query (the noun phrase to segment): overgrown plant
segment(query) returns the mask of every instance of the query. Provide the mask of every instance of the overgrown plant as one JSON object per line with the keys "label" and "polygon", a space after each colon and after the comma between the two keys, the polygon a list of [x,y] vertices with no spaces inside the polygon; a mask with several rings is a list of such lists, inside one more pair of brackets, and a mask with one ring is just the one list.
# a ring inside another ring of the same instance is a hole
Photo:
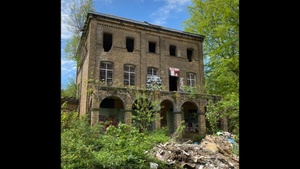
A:
{"label": "overgrown plant", "polygon": [[156,119],[156,115],[160,110],[161,108],[160,103],[158,100],[154,100],[153,98],[153,94],[152,92],[147,96],[145,92],[146,91],[143,91],[135,90],[136,100],[134,104],[134,112],[132,116],[133,122],[133,123],[139,130],[141,132],[147,131],[153,121],[154,122]]}

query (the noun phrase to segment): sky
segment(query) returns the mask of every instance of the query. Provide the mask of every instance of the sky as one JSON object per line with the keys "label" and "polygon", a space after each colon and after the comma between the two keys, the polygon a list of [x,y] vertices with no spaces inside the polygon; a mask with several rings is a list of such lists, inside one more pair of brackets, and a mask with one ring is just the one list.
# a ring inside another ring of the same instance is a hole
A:
{"label": "sky", "polygon": [[[187,6],[190,6],[192,0],[94,0],[95,12],[113,15],[138,21],[142,22],[145,21],[149,23],[165,27],[183,31],[182,23],[190,17],[187,11]],[[70,79],[75,79],[76,75],[76,65],[74,61],[68,60],[65,57],[64,50],[67,40],[71,38],[72,34],[67,28],[65,20],[68,14],[63,2],[61,4],[61,89],[65,89]],[[68,0],[61,0],[66,1]]]}

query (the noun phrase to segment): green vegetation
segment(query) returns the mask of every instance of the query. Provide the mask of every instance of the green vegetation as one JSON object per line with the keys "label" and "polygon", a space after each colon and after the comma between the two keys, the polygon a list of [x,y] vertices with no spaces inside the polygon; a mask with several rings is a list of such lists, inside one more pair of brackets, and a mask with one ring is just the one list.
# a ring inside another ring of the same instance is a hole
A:
{"label": "green vegetation", "polygon": [[74,79],[70,78],[69,79],[69,80],[66,85],[66,88],[65,89],[61,89],[61,96],[64,97],[74,97],[74,98],[76,97],[77,89],[76,83]]}
{"label": "green vegetation", "polygon": [[219,95],[223,98],[217,103],[209,102],[207,109],[207,117],[211,126],[217,132],[217,120],[223,117],[228,117],[228,130],[236,135],[239,135],[239,0],[208,0],[204,1],[200,0],[193,0],[192,5],[187,8],[191,17],[184,22],[185,31],[200,34],[205,36],[203,47],[205,60],[205,91],[209,94]]}
{"label": "green vegetation", "polygon": [[169,139],[166,130],[162,129],[143,133],[139,132],[135,127],[120,123],[119,122],[118,127],[111,126],[104,130],[104,125],[99,123],[92,126],[89,125],[87,117],[83,116],[77,117],[77,112],[63,112],[62,115],[61,144],[61,163],[62,169],[76,169],[83,168],[87,169],[104,168],[149,168],[150,162],[155,162],[164,165],[159,161],[146,152],[149,151],[157,144],[167,142]]}

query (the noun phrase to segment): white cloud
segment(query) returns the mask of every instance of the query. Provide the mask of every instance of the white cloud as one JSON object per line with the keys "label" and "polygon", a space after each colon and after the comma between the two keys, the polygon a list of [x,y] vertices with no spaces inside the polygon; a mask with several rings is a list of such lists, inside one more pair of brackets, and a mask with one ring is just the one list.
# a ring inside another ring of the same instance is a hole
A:
{"label": "white cloud", "polygon": [[[155,12],[150,15],[154,18],[153,24],[159,25],[163,25],[165,24],[167,19],[169,18],[171,13],[175,11],[175,12],[179,12],[183,10],[183,6],[184,7],[190,3],[191,3],[191,0],[158,0],[159,1],[164,1],[165,5],[160,8]],[[158,1],[157,0],[153,0],[156,1]]]}
{"label": "white cloud", "polygon": [[74,69],[76,72],[76,65],[75,61],[67,60],[63,58],[61,58],[61,73],[63,74],[67,74],[71,72],[74,72]]}

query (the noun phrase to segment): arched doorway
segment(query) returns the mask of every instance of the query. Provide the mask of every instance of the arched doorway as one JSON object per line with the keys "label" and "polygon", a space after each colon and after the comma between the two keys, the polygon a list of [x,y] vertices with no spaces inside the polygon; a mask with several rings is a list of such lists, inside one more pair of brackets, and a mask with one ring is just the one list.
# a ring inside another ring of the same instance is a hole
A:
{"label": "arched doorway", "polygon": [[99,118],[99,122],[109,122],[111,126],[112,125],[113,125],[117,127],[118,123],[120,122],[124,123],[124,104],[122,100],[120,98],[116,97],[108,97],[104,99],[103,99],[101,103],[100,102]]}
{"label": "arched doorway", "polygon": [[198,108],[196,104],[192,102],[188,101],[182,105],[182,118],[185,122],[185,132],[183,136],[184,137],[190,138],[194,136],[194,135],[199,133],[198,114]]}
{"label": "arched doorway", "polygon": [[160,122],[161,123],[161,127],[167,127],[169,131],[170,134],[174,132],[175,128],[174,130],[174,118],[173,109],[173,105],[172,101],[168,100],[165,100],[161,102],[161,104],[160,117],[162,118]]}

